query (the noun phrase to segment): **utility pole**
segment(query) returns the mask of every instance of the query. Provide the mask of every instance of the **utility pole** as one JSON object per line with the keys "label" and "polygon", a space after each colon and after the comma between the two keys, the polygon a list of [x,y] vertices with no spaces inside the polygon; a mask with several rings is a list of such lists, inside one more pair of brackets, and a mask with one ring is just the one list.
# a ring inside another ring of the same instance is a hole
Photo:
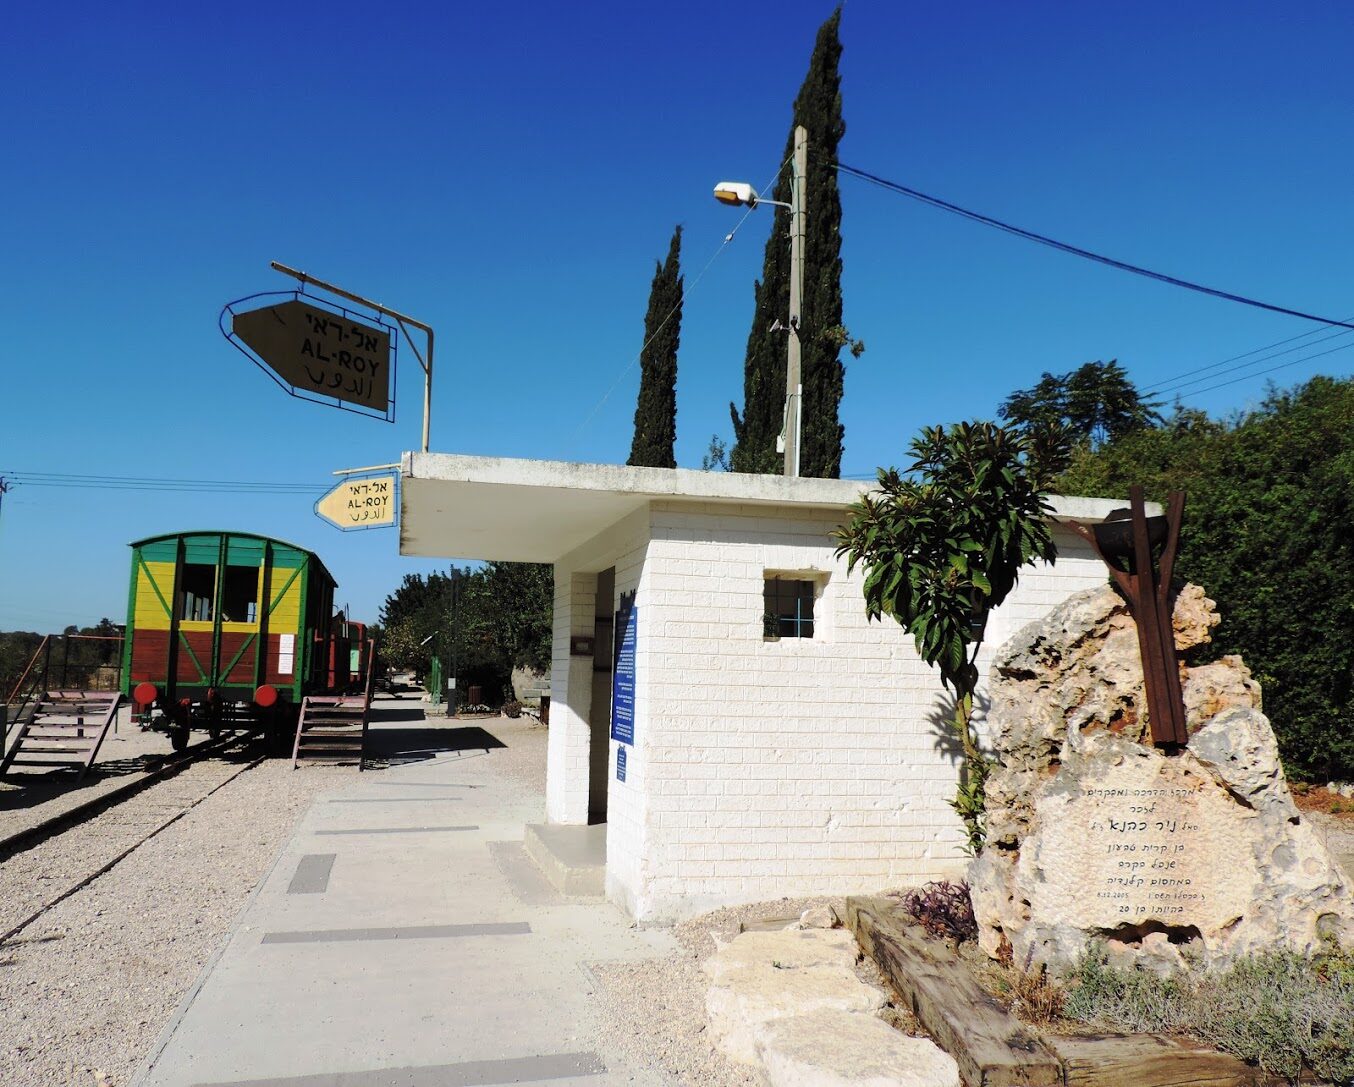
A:
{"label": "utility pole", "polygon": [[797,478],[800,474],[800,450],[802,427],[801,331],[801,302],[803,291],[806,207],[807,131],[803,125],[795,127],[791,185],[791,265],[787,362],[784,454],[784,476]]}

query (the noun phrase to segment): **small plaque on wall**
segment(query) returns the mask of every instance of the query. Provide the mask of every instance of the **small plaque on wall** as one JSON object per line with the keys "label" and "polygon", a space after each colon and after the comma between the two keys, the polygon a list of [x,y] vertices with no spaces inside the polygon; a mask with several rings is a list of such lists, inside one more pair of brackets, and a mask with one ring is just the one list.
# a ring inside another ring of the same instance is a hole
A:
{"label": "small plaque on wall", "polygon": [[594,655],[594,637],[590,635],[572,635],[570,641],[570,656],[582,656],[589,657]]}
{"label": "small plaque on wall", "polygon": [[623,743],[617,746],[616,765],[616,776],[617,780],[622,782],[626,781],[627,759],[627,749]]}

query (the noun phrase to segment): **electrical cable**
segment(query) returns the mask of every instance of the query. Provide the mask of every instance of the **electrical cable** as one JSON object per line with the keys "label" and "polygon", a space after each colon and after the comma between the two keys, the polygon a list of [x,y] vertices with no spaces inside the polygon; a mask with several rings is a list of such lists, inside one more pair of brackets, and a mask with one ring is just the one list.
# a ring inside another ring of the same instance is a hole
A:
{"label": "electrical cable", "polygon": [[1184,400],[1243,381],[1271,373],[1340,351],[1347,350],[1354,347],[1354,341],[1332,348],[1283,363],[1277,366],[1258,372],[1244,375],[1184,394],[1180,399]]}
{"label": "electrical cable", "polygon": [[246,481],[171,479],[152,477],[129,477],[68,473],[13,471],[5,476],[13,486],[201,493],[237,493],[286,495],[321,493],[326,489],[322,484]]}
{"label": "electrical cable", "polygon": [[[1180,379],[1220,368],[1227,364],[1276,347],[1314,336],[1324,329],[1311,329],[1306,332],[1274,342],[1228,358],[1215,363],[1178,374],[1173,377],[1165,378],[1152,385],[1147,386],[1141,391],[1145,393],[1154,391],[1165,385],[1174,383]],[[1339,332],[1314,342],[1318,342],[1338,336],[1348,335],[1348,332]],[[1304,344],[1290,350],[1299,350],[1308,345]],[[1354,321],[1354,317],[1345,319]],[[1278,352],[1283,354],[1288,352]]]}
{"label": "electrical cable", "polygon": [[[1241,365],[1224,370],[1219,373],[1207,374],[1206,370],[1217,369],[1218,364],[1190,372],[1204,375],[1185,380],[1169,379],[1144,391],[1144,396],[1149,392],[1158,395],[1172,394],[1188,387],[1217,379],[1225,374],[1236,373],[1297,351],[1301,351],[1319,344],[1351,335],[1346,331],[1338,331],[1329,335],[1255,358]],[[1242,377],[1253,376],[1270,371],[1258,371],[1257,374],[1241,375]],[[1341,347],[1354,346],[1353,342]],[[1182,379],[1188,375],[1180,375]]]}
{"label": "electrical cable", "polygon": [[830,164],[839,171],[885,189],[970,220],[1069,254],[1163,283],[1221,299],[1276,313],[1292,316],[1326,325],[1354,329],[1354,323],[1327,318],[1211,287],[1136,265],[1057,240],[968,209],[861,169],[837,162]]}

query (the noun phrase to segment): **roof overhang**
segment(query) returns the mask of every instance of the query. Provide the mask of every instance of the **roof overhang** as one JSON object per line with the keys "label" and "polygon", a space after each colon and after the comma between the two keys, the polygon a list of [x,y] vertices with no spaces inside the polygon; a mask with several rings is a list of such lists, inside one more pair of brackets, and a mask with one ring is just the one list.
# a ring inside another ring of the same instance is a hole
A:
{"label": "roof overhang", "polygon": [[[404,453],[401,466],[400,553],[407,556],[554,563],[623,518],[657,500],[707,505],[766,506],[786,510],[842,510],[875,487],[873,482],[655,468],[426,453]],[[1109,500],[1050,496],[1055,520],[1095,523],[1126,503]]]}

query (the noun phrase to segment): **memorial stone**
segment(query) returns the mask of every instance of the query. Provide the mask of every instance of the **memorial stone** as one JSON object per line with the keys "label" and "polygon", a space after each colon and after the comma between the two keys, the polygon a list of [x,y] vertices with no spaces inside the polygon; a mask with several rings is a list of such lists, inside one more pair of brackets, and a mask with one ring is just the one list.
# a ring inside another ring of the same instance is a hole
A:
{"label": "memorial stone", "polygon": [[[1131,619],[1119,594],[1107,587],[1077,594],[999,648],[992,669],[987,732],[997,765],[987,784],[988,842],[969,872],[983,949],[996,956],[1008,946],[1018,966],[1045,965],[1055,974],[1068,971],[1093,942],[1102,942],[1114,959],[1170,970],[1189,958],[1209,965],[1275,946],[1310,950],[1327,938],[1354,945],[1354,891],[1316,833],[1292,804],[1269,723],[1260,710],[1260,689],[1237,656],[1181,671],[1190,742],[1175,752],[1152,746],[1145,724],[1142,667]],[[1218,619],[1215,607],[1196,586],[1181,591],[1172,618],[1177,650],[1206,644]]]}

